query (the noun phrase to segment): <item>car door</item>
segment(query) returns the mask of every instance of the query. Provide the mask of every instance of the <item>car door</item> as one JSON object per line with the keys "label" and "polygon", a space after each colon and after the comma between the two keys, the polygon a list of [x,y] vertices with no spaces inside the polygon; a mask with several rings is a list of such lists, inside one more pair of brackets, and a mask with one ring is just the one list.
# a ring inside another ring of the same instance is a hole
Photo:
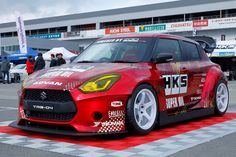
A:
{"label": "car door", "polygon": [[168,63],[157,64],[156,67],[159,71],[160,79],[157,83],[161,86],[160,91],[159,100],[161,104],[165,104],[161,106],[161,111],[169,111],[170,113],[178,111],[180,107],[181,108],[185,107],[185,98],[188,97],[188,83],[189,85],[188,78],[188,73],[181,71],[182,66],[181,59],[181,48],[178,40],[172,39],[159,38],[154,48],[154,57],[156,57],[160,54],[162,53],[166,53],[173,54],[173,56],[174,60],[172,62]]}
{"label": "car door", "polygon": [[182,59],[181,69],[182,73],[187,73],[189,78],[189,86],[188,97],[185,99],[187,103],[187,105],[189,109],[193,108],[197,108],[201,106],[197,106],[201,100],[201,95],[204,84],[206,79],[207,65],[201,60],[200,49],[196,43],[186,41],[182,41],[180,42],[181,44],[182,55],[181,61]]}

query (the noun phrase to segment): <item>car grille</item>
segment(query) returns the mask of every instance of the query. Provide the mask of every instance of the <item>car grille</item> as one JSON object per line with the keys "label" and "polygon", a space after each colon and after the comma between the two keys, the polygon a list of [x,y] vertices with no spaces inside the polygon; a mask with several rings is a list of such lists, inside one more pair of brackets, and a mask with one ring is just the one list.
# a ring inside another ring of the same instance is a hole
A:
{"label": "car grille", "polygon": [[73,119],[73,118],[75,115],[75,113],[51,113],[36,111],[30,111],[29,115],[27,112],[26,116],[27,114],[27,117],[38,119],[49,120],[64,121],[67,121]]}
{"label": "car grille", "polygon": [[66,102],[73,101],[73,100],[69,92],[69,91],[53,90],[26,90],[25,93],[25,100],[33,100],[40,101],[42,100],[41,97],[40,98],[42,92],[45,92],[47,96],[47,98],[43,101],[56,102]]}
{"label": "car grille", "polygon": [[[24,104],[24,111],[27,117],[30,118],[46,120],[66,121],[72,120],[76,114],[76,107],[69,91],[51,90],[27,90],[25,91]],[[52,111],[43,111],[31,109],[33,105],[44,106],[45,104],[45,106],[49,105],[54,106],[54,110]],[[46,98],[44,99],[41,98],[41,94],[43,91],[46,95]]]}

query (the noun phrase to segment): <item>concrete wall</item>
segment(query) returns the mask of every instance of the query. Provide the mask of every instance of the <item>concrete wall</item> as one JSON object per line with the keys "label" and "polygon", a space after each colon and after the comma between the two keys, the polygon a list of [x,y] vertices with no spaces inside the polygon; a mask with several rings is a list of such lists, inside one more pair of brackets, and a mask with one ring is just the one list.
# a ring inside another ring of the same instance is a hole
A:
{"label": "concrete wall", "polygon": [[[31,38],[27,38],[27,43],[28,47],[34,48],[51,49],[55,47],[64,47],[69,50],[79,50],[79,45],[78,41],[69,41],[51,40],[43,39]],[[5,46],[19,45],[17,37],[12,37],[8,38],[2,38],[1,41],[1,45],[2,47]]]}
{"label": "concrete wall", "polygon": [[[236,28],[232,28],[234,29],[228,29],[212,30],[203,30],[205,31],[201,30],[197,31],[197,35],[204,36],[202,35],[213,37],[216,41],[220,41],[221,39],[221,35],[225,35],[226,39],[224,40],[236,40]],[[184,36],[192,36],[192,32],[180,32],[176,33],[172,33],[172,34]]]}

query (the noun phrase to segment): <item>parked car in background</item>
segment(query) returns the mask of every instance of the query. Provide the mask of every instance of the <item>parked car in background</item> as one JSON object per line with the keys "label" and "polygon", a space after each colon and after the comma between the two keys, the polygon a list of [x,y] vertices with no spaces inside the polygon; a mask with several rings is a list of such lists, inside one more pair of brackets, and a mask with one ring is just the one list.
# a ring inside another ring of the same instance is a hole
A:
{"label": "parked car in background", "polygon": [[26,69],[26,64],[19,64],[15,66],[16,67],[11,68],[10,73],[11,82],[18,83],[21,81],[23,81],[28,75]]}

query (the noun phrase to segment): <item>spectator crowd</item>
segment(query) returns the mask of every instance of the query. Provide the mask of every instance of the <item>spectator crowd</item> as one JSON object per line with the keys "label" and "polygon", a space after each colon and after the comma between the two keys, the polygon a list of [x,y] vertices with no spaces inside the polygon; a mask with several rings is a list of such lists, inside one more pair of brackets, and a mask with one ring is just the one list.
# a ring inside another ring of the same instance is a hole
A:
{"label": "spectator crowd", "polygon": [[[38,53],[38,56],[36,60],[31,56],[29,56],[26,62],[26,70],[28,74],[29,75],[37,71],[44,69],[46,64],[44,59],[42,53]],[[3,59],[1,66],[1,69],[0,69],[2,73],[2,81],[4,85],[7,81],[7,83],[10,84],[10,79],[9,74],[11,66],[9,61],[8,60],[6,56]],[[55,55],[53,54],[51,54],[50,68],[51,67],[60,66],[67,63],[66,62],[64,58],[63,59],[63,54],[59,53]]]}

